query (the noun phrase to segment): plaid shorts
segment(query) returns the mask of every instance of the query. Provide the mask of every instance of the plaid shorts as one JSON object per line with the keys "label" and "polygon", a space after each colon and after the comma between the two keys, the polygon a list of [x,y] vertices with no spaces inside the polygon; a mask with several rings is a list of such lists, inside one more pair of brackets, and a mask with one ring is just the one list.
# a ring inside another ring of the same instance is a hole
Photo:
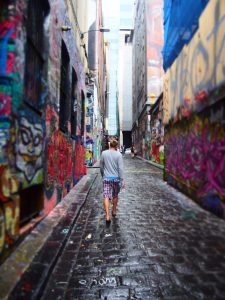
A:
{"label": "plaid shorts", "polygon": [[120,191],[120,180],[116,179],[112,180],[104,179],[103,182],[103,197],[106,198],[110,198],[117,197]]}

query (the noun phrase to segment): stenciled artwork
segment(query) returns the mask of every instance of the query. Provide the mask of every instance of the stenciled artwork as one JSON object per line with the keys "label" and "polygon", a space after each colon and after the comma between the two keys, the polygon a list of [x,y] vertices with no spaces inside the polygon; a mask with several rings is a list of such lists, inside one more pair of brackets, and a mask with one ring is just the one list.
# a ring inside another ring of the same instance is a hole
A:
{"label": "stenciled artwork", "polygon": [[31,183],[34,180],[36,184],[41,183],[43,175],[42,174],[42,170],[43,164],[42,160],[43,148],[43,128],[41,124],[36,117],[32,117],[28,118],[24,116],[19,121],[19,125],[17,145],[16,153],[16,165],[19,170],[23,173],[25,178],[27,182]]}

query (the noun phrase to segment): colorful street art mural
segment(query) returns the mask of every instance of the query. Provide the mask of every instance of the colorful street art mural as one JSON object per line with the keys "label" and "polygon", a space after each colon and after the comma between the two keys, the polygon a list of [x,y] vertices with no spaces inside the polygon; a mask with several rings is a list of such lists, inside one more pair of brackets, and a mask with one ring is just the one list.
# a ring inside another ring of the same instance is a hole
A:
{"label": "colorful street art mural", "polygon": [[[83,64],[80,55],[80,47],[75,40],[72,32],[65,33],[58,29],[61,23],[71,25],[68,15],[68,8],[63,0],[43,1],[10,0],[6,1],[0,0],[0,261],[8,255],[19,237],[20,227],[31,219],[34,212],[43,216],[49,213],[54,207],[70,190],[73,185],[79,181],[86,171],[85,167],[84,132],[82,132],[82,126],[84,110],[81,100],[82,91],[85,91],[85,76]],[[71,124],[68,124],[68,132],[63,132],[59,126],[60,108],[61,46],[63,40],[69,53],[68,79],[70,88],[72,79],[72,68],[77,74],[77,111],[76,134],[71,138]],[[38,41],[36,49],[27,40],[30,33],[37,26],[38,18],[32,19],[32,14],[27,15],[28,10],[37,8],[42,11],[43,25],[42,38],[36,36]],[[25,211],[26,203],[39,209],[36,211]],[[34,189],[41,199],[28,197]],[[31,22],[33,29],[29,28],[26,22]],[[32,205],[32,201],[39,202]]]}
{"label": "colorful street art mural", "polygon": [[92,166],[95,161],[94,154],[94,137],[93,139],[94,131],[94,98],[92,94],[90,93],[89,93],[87,98],[86,117],[86,153],[85,151],[86,165],[88,166]]}
{"label": "colorful street art mural", "polygon": [[[49,30],[50,30],[49,37],[50,45],[49,49],[48,74],[48,83],[49,93],[45,113],[46,124],[45,153],[46,160],[45,165],[45,199],[44,210],[45,214],[51,211],[58,202],[62,200],[65,195],[69,192],[73,185],[77,183],[86,172],[85,167],[85,163],[84,136],[81,136],[82,109],[81,98],[82,90],[85,90],[85,75],[78,48],[74,39],[73,33],[69,31],[65,34],[58,30],[58,26],[62,23],[71,25],[71,21],[68,19],[67,8],[64,1],[53,1],[50,3]],[[64,41],[69,55],[70,63],[70,70],[68,75],[69,81],[69,87],[72,88],[72,69],[76,72],[77,80],[76,91],[70,91],[70,94],[75,94],[77,98],[76,110],[77,114],[77,121],[76,134],[71,138],[71,125],[68,126],[68,132],[62,132],[59,127],[59,109],[60,103],[59,99],[60,81],[60,67],[61,63],[59,59],[61,55],[61,48],[62,40]]]}
{"label": "colorful street art mural", "polygon": [[224,127],[225,113],[224,95],[225,85],[225,58],[224,54],[225,28],[224,24],[225,18],[225,1],[211,0],[199,20],[199,28],[189,45],[184,47],[180,55],[171,67],[167,72],[164,79],[164,117],[163,121],[166,126],[165,143],[165,157],[166,161],[165,172],[166,180],[170,183],[188,194],[197,201],[204,207],[219,216],[225,219],[225,131]]}
{"label": "colorful street art mural", "polygon": [[19,184],[18,180],[15,175],[11,174],[10,170],[7,165],[0,165],[0,255],[5,253],[10,247],[12,247],[15,242],[19,236],[19,197],[15,194],[18,190],[18,186]]}
{"label": "colorful street art mural", "polygon": [[[161,94],[163,89],[163,63],[162,59],[163,37],[163,0],[147,0],[146,3],[146,27],[147,31],[146,40],[147,71],[147,104],[152,107],[156,102]],[[141,139],[140,145],[135,145],[138,151],[145,159],[153,161],[157,163],[163,163],[159,156],[159,148],[161,145],[161,125],[159,126],[157,122],[151,122],[151,126],[149,121],[157,118],[151,112],[150,115],[145,115],[141,116],[139,127],[139,136],[142,136],[142,141]]]}
{"label": "colorful street art mural", "polygon": [[[17,193],[19,189],[20,183],[13,168],[13,156],[15,145],[15,121],[12,117],[12,112],[21,100],[21,82],[19,82],[20,76],[17,72],[17,68],[19,68],[21,60],[16,58],[16,48],[17,28],[19,28],[21,24],[21,4],[19,0],[16,6],[15,1],[0,1],[0,256],[13,246],[19,235],[19,197]],[[17,92],[17,99],[15,99],[15,92]],[[16,76],[16,80],[14,80],[14,76]]]}
{"label": "colorful street art mural", "polygon": [[101,148],[101,134],[102,136],[101,130],[102,126],[101,121],[100,111],[99,108],[97,91],[97,87],[93,85],[91,90],[89,90],[89,91],[86,103],[86,150],[85,154],[86,160],[86,164],[87,166],[91,166],[96,163],[99,158],[100,158]]}
{"label": "colorful street art mural", "polygon": [[[47,204],[44,208],[51,210],[51,205],[55,206],[70,189],[72,185],[72,142],[67,136],[57,129],[57,123],[58,117],[56,113],[48,106],[47,110],[47,114],[46,125],[49,130],[50,135],[48,137],[46,152],[47,161],[46,178],[46,194],[48,201],[51,203],[50,208]],[[52,197],[56,188],[57,192],[56,198]]]}
{"label": "colorful street art mural", "polygon": [[166,167],[167,180],[181,189],[185,191],[196,199],[206,208],[218,215],[225,218],[225,127],[220,125],[224,123],[225,117],[225,104],[223,98],[216,106],[208,108],[202,113],[194,116],[188,120],[184,120],[178,123],[172,128],[168,130],[165,141]]}
{"label": "colorful street art mural", "polygon": [[162,50],[163,46],[163,0],[147,0],[146,3],[146,11],[147,33],[147,45],[146,43],[147,51],[147,96],[150,104],[154,104],[155,101],[162,91],[163,85],[162,83],[163,71]]}
{"label": "colorful street art mural", "polygon": [[22,176],[23,174],[23,180],[21,180],[23,187],[27,187],[30,183],[34,184],[38,184],[43,183],[43,157],[42,159],[43,151],[43,127],[42,123],[39,118],[34,115],[30,114],[22,115],[19,119],[16,148],[16,166],[19,171]]}
{"label": "colorful street art mural", "polygon": [[225,5],[223,1],[215,0],[211,0],[199,20],[199,29],[194,36],[189,45],[185,46],[179,56],[171,67],[166,73],[164,79],[164,124],[190,116],[192,112],[199,112],[209,105],[211,105],[221,98],[221,94],[224,92],[225,74],[224,70],[225,64],[224,48],[225,44]]}
{"label": "colorful street art mural", "polygon": [[[67,16],[67,8],[64,1],[54,1],[50,3],[51,9],[49,23],[50,28],[49,41],[50,39],[49,56],[48,81],[49,92],[46,113],[46,142],[45,157],[46,155],[45,193],[46,194],[44,211],[47,213],[52,210],[57,203],[69,192],[72,186],[78,182],[85,173],[85,163],[84,136],[81,136],[82,118],[82,90],[85,90],[85,76],[83,66],[80,57],[79,50],[74,39],[72,31],[64,34],[58,30],[59,23],[68,24],[72,26],[70,21]],[[70,70],[68,75],[69,81],[69,87],[72,88],[72,69],[76,72],[77,84],[75,85],[76,91],[70,91],[70,94],[76,95],[77,100],[76,109],[76,134],[71,139],[71,125],[68,126],[68,132],[62,132],[59,127],[59,107],[60,71],[60,61],[62,40],[64,41],[69,55],[70,63]]]}
{"label": "colorful street art mural", "polygon": [[86,174],[85,157],[85,150],[83,145],[81,141],[80,140],[76,140],[78,141],[75,144],[75,156],[73,172],[73,181],[75,185],[79,180],[80,180],[82,176]]}

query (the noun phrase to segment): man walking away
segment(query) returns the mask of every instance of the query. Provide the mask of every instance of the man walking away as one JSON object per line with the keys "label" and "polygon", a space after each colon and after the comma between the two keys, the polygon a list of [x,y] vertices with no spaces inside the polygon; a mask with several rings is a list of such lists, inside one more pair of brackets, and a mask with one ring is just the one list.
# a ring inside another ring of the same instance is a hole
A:
{"label": "man walking away", "polygon": [[117,151],[118,142],[114,139],[110,141],[110,146],[109,150],[102,151],[100,162],[100,168],[101,174],[103,178],[103,187],[104,207],[106,215],[106,224],[109,225],[111,221],[109,211],[110,203],[110,199],[112,199],[112,216],[115,217],[117,208],[118,200],[118,195],[121,187],[125,187],[123,175],[123,159],[121,153]]}

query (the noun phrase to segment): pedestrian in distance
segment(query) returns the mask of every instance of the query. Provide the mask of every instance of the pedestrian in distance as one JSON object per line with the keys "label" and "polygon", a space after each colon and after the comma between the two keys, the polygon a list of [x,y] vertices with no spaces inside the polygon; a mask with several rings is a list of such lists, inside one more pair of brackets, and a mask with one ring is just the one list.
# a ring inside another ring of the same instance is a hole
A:
{"label": "pedestrian in distance", "polygon": [[123,156],[125,153],[125,146],[121,145],[120,150],[120,152]]}
{"label": "pedestrian in distance", "polygon": [[134,158],[135,157],[135,153],[136,149],[135,149],[134,145],[132,145],[131,150],[131,157]]}
{"label": "pedestrian in distance", "polygon": [[118,143],[114,138],[110,142],[109,149],[102,152],[100,160],[100,170],[103,180],[103,204],[106,216],[106,225],[110,225],[111,221],[110,216],[110,200],[112,200],[112,217],[116,217],[117,208],[118,200],[118,195],[120,191],[120,188],[124,188],[125,186],[123,174],[123,160],[122,155],[117,149]]}

